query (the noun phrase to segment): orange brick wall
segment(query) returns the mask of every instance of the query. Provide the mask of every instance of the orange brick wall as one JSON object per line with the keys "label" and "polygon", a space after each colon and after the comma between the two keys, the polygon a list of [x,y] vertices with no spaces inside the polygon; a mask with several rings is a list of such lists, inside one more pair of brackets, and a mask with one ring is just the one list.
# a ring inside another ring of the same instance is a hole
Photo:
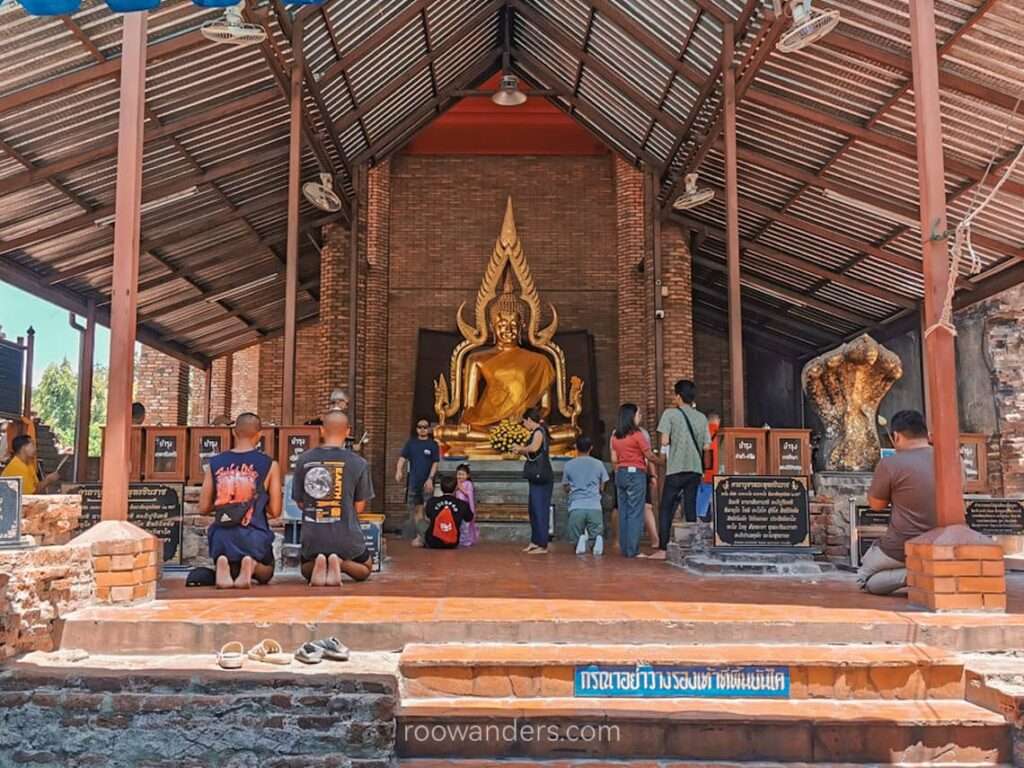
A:
{"label": "orange brick wall", "polygon": [[[411,423],[418,329],[455,330],[455,313],[460,303],[473,301],[500,227],[507,196],[512,196],[519,233],[542,301],[557,306],[562,330],[586,329],[594,335],[599,379],[597,386],[602,418],[610,425],[618,400],[618,342],[615,192],[610,157],[457,157],[397,156],[390,166],[391,212],[388,233],[390,260],[387,266],[388,325],[386,366],[387,414],[386,477],[390,475]],[[402,489],[391,481],[387,489],[388,506],[401,506]],[[382,280],[371,280],[380,296]],[[375,363],[368,358],[365,376]]]}
{"label": "orange brick wall", "polygon": [[232,363],[231,400],[227,413],[233,420],[239,413],[256,411],[258,406],[258,388],[260,352],[258,344],[236,352],[232,356]]}
{"label": "orange brick wall", "polygon": [[189,386],[190,373],[188,365],[158,351],[143,345],[135,367],[135,399],[146,406],[146,424],[186,425],[188,418]]}
{"label": "orange brick wall", "polygon": [[729,374],[728,338],[722,334],[703,328],[697,328],[693,335],[695,376],[694,380],[698,389],[698,401],[700,409],[705,412],[716,412],[721,415],[725,424],[731,424],[731,398]]}
{"label": "orange brick wall", "polygon": [[[298,328],[296,353],[295,422],[300,424],[316,416],[324,407],[319,398],[320,382],[320,334],[318,324],[310,324]],[[283,363],[283,337],[279,336],[259,344],[259,375],[257,399],[258,413],[266,423],[280,424],[282,411]]]}

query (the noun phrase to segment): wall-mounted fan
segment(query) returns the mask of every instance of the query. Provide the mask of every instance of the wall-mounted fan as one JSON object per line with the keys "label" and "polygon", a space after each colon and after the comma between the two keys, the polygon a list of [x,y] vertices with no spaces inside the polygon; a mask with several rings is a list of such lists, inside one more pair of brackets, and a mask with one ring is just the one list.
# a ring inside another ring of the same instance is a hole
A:
{"label": "wall-mounted fan", "polygon": [[332,213],[342,210],[342,200],[334,190],[331,175],[327,173],[321,173],[318,181],[307,182],[302,186],[302,191],[307,200],[318,209]]}
{"label": "wall-mounted fan", "polygon": [[[812,0],[785,0],[793,19],[792,27],[785,32],[777,43],[778,50],[784,53],[796,52],[821,39],[836,27],[840,19],[839,10],[816,10],[812,8]],[[783,12],[781,0],[774,0],[777,15]]]}
{"label": "wall-mounted fan", "polygon": [[677,210],[686,210],[694,208],[704,204],[713,199],[715,195],[714,190],[707,188],[702,189],[697,187],[698,178],[698,174],[692,173],[684,176],[684,192],[673,203],[673,208]]}
{"label": "wall-mounted fan", "polygon": [[208,21],[201,26],[200,30],[204,37],[214,42],[243,46],[260,44],[265,41],[267,34],[261,25],[244,22],[241,13],[244,6],[243,2],[230,7],[226,7],[224,14],[220,19]]}

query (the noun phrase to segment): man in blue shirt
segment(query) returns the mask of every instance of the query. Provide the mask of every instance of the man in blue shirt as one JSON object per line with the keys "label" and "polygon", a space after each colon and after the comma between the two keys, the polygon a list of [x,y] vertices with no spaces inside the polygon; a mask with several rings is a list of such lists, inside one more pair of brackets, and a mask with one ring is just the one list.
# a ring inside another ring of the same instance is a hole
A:
{"label": "man in blue shirt", "polygon": [[589,539],[593,539],[593,554],[600,557],[603,553],[603,514],[601,500],[604,485],[609,478],[604,464],[591,456],[592,442],[590,438],[582,436],[577,439],[577,457],[566,463],[563,470],[563,481],[568,493],[568,509],[569,513],[568,528],[570,540],[577,540],[576,555],[586,554]]}
{"label": "man in blue shirt", "polygon": [[401,483],[407,474],[406,501],[411,513],[411,521],[415,527],[414,547],[422,547],[424,543],[423,537],[427,526],[424,514],[424,505],[426,498],[433,496],[433,481],[440,457],[438,443],[429,437],[429,420],[421,418],[416,421],[416,436],[408,440],[401,451],[396,470],[396,482]]}

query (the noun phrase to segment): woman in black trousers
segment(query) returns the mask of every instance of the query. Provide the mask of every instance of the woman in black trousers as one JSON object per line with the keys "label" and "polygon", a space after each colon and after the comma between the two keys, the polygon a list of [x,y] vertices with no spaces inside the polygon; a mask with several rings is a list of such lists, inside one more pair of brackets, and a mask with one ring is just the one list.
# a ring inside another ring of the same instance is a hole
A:
{"label": "woman in black trousers", "polygon": [[526,444],[516,450],[527,459],[524,474],[530,484],[528,509],[531,526],[531,542],[523,551],[529,554],[548,554],[550,511],[553,488],[553,475],[550,464],[548,431],[543,424],[539,409],[531,408],[524,414],[522,424],[532,432]]}

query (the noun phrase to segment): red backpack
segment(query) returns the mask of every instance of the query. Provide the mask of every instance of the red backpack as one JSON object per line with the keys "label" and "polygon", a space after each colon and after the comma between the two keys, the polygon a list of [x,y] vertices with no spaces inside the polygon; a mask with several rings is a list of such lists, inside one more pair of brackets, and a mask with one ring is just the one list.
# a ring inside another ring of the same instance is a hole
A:
{"label": "red backpack", "polygon": [[458,527],[453,516],[451,504],[445,502],[434,519],[433,528],[433,536],[439,541],[445,544],[454,545],[458,543]]}

